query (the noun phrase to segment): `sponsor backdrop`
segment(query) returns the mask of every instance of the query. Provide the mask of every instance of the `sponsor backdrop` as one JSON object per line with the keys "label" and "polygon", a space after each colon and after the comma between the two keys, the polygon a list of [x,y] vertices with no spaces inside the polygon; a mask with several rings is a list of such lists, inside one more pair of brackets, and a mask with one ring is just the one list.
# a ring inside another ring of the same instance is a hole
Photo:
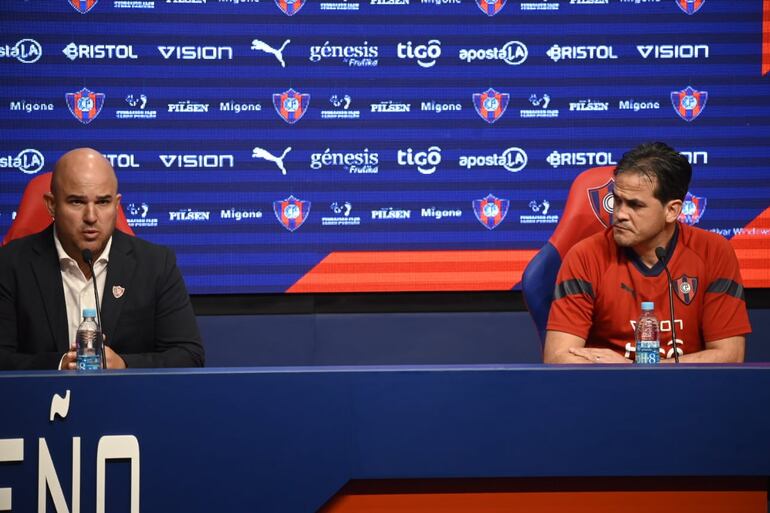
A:
{"label": "sponsor backdrop", "polygon": [[558,222],[571,180],[588,167],[615,164],[625,150],[645,140],[664,140],[686,154],[696,170],[682,220],[734,239],[748,286],[768,286],[770,182],[768,178],[770,110],[761,0],[507,0],[51,0],[28,2],[1,0],[0,86],[0,234],[8,230],[27,180],[49,169],[63,151],[89,145],[104,153],[118,171],[126,214],[138,236],[174,247],[191,293],[507,289],[517,286],[525,263],[545,243]]}

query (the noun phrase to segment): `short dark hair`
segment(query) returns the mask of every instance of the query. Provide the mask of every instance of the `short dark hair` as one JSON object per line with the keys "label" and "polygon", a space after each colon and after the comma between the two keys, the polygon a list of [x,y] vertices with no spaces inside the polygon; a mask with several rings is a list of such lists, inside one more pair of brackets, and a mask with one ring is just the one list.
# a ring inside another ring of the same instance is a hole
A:
{"label": "short dark hair", "polygon": [[692,174],[692,168],[688,160],[673,148],[662,142],[648,142],[640,145],[625,153],[618,164],[614,172],[615,176],[625,172],[636,172],[655,182],[654,196],[663,204],[675,199],[684,200],[687,193]]}

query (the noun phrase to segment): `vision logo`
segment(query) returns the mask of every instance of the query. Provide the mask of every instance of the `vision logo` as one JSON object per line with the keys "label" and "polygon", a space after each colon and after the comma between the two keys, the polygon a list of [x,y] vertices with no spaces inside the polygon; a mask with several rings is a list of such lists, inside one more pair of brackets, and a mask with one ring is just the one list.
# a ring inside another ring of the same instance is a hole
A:
{"label": "vision logo", "polygon": [[692,15],[699,11],[702,7],[706,0],[675,0],[677,5],[684,13],[688,15]]}
{"label": "vision logo", "polygon": [[704,91],[699,91],[690,86],[680,91],[675,91],[671,92],[671,99],[674,110],[683,120],[690,122],[697,118],[705,108],[708,97],[708,92]]}
{"label": "vision logo", "polygon": [[279,116],[286,122],[290,124],[294,124],[302,118],[307,110],[310,100],[310,95],[297,92],[291,88],[283,93],[273,94],[273,101],[275,109]]}
{"label": "vision logo", "polygon": [[292,16],[298,13],[306,3],[306,0],[275,0],[276,5],[280,8],[282,12],[288,16]]}
{"label": "vision logo", "polygon": [[491,194],[482,199],[474,200],[472,203],[474,213],[479,222],[488,229],[491,230],[500,225],[507,215],[509,207],[509,200],[498,198]]}
{"label": "vision logo", "polygon": [[291,41],[290,39],[285,40],[283,44],[277,49],[258,39],[254,39],[252,42],[251,50],[264,52],[273,55],[278,61],[284,69],[286,66],[285,62],[283,58],[283,51],[286,47]]}
{"label": "vision logo", "polygon": [[499,13],[506,4],[507,0],[476,0],[477,6],[488,16],[494,16]]}
{"label": "vision logo", "polygon": [[89,124],[98,116],[102,109],[106,94],[93,92],[84,87],[83,89],[74,93],[67,93],[65,98],[69,109],[73,116],[83,124]]}
{"label": "vision logo", "polygon": [[273,202],[274,213],[278,221],[288,230],[292,232],[299,228],[308,218],[311,206],[311,202],[307,201],[303,201],[291,195],[288,198]]}
{"label": "vision logo", "polygon": [[475,109],[481,118],[490,124],[492,124],[502,117],[507,108],[510,99],[510,95],[506,93],[500,93],[491,88],[482,93],[477,93],[473,94],[473,101]]}
{"label": "vision logo", "polygon": [[68,0],[69,4],[76,10],[82,14],[88,13],[98,2],[98,0]]}
{"label": "vision logo", "polygon": [[284,164],[284,160],[286,156],[292,149],[292,147],[287,147],[279,157],[274,155],[266,150],[259,147],[254,147],[252,153],[252,158],[257,158],[269,161],[274,163],[281,171],[284,176],[287,174],[287,171]]}
{"label": "vision logo", "polygon": [[688,192],[684,199],[681,212],[678,219],[679,221],[689,225],[693,225],[698,223],[705,212],[708,198],[695,196]]}

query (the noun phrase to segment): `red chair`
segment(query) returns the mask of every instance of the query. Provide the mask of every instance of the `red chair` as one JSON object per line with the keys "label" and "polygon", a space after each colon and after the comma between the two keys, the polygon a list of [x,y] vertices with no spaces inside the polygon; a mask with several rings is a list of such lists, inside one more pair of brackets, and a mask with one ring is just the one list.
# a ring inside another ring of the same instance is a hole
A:
{"label": "red chair", "polygon": [[577,176],[571,186],[562,216],[554,232],[543,248],[534,256],[525,269],[522,278],[522,290],[525,302],[543,343],[557,275],[563,259],[568,250],[581,240],[608,227],[611,223],[612,210],[613,206],[614,166],[589,168]]}
{"label": "red chair", "polygon": [[[51,172],[47,172],[39,175],[32,179],[26,186],[15,217],[9,230],[4,237],[2,244],[5,245],[11,241],[41,231],[51,224],[52,219],[46,207],[43,197],[45,193],[50,192]],[[116,228],[129,235],[135,235],[127,221],[122,207],[120,205],[116,222]]]}

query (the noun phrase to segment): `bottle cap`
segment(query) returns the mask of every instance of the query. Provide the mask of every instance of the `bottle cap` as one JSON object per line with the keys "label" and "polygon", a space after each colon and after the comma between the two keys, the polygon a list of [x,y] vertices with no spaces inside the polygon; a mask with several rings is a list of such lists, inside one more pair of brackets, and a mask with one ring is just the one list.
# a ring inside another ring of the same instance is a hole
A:
{"label": "bottle cap", "polygon": [[654,302],[648,302],[650,301],[646,302],[643,302],[641,303],[641,307],[643,311],[653,311],[654,309]]}
{"label": "bottle cap", "polygon": [[85,318],[92,317],[96,317],[96,310],[92,308],[87,308],[83,309],[83,317]]}

